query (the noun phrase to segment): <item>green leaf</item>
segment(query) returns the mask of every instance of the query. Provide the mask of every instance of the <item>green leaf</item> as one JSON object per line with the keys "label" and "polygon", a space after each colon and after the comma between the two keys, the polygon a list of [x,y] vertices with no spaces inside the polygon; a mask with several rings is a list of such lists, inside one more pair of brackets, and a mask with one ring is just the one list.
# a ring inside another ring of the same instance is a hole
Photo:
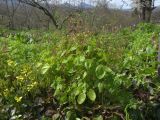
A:
{"label": "green leaf", "polygon": [[154,49],[150,47],[147,47],[146,49],[146,53],[149,54],[153,54],[154,53]]}
{"label": "green leaf", "polygon": [[96,97],[96,94],[94,90],[92,89],[90,89],[87,93],[88,98],[92,101],[95,101]]}
{"label": "green leaf", "polygon": [[114,72],[108,67],[106,67],[105,70],[107,73],[111,73],[114,74]]}
{"label": "green leaf", "polygon": [[103,83],[98,83],[98,87],[99,93],[102,93],[104,87]]}
{"label": "green leaf", "polygon": [[105,67],[102,65],[98,65],[96,69],[96,75],[98,79],[103,79],[104,78],[106,74]]}
{"label": "green leaf", "polygon": [[61,57],[62,57],[66,54],[66,50],[64,50],[61,54],[60,58]]}
{"label": "green leaf", "polygon": [[84,62],[85,60],[85,56],[80,56],[79,58],[80,62]]}
{"label": "green leaf", "polygon": [[66,114],[66,120],[75,120],[77,118],[75,113],[71,111],[68,111]]}
{"label": "green leaf", "polygon": [[38,68],[41,67],[42,63],[37,63],[36,67]]}
{"label": "green leaf", "polygon": [[85,93],[81,93],[81,95],[80,93],[77,100],[78,104],[80,104],[84,103],[84,102],[86,98],[86,94]]}
{"label": "green leaf", "polygon": [[87,52],[88,53],[93,51],[93,47],[92,46],[88,46],[86,53]]}
{"label": "green leaf", "polygon": [[43,74],[44,74],[48,71],[50,67],[49,64],[46,64],[42,67],[41,72]]}
{"label": "green leaf", "polygon": [[83,77],[83,79],[86,78],[87,74],[87,72],[84,72]]}
{"label": "green leaf", "polygon": [[73,92],[75,96],[79,95],[80,91],[77,87]]}
{"label": "green leaf", "polygon": [[92,65],[92,61],[91,60],[87,60],[85,63],[85,67],[86,69],[90,69]]}
{"label": "green leaf", "polygon": [[75,46],[74,46],[70,48],[70,51],[74,51],[78,48]]}
{"label": "green leaf", "polygon": [[89,120],[91,119],[87,117],[83,117],[82,120]]}
{"label": "green leaf", "polygon": [[76,118],[76,120],[82,120],[80,118]]}
{"label": "green leaf", "polygon": [[55,113],[52,117],[52,120],[58,120],[60,118],[60,114],[58,112],[56,115]]}
{"label": "green leaf", "polygon": [[93,118],[93,120],[103,120],[103,118],[101,114],[100,116]]}

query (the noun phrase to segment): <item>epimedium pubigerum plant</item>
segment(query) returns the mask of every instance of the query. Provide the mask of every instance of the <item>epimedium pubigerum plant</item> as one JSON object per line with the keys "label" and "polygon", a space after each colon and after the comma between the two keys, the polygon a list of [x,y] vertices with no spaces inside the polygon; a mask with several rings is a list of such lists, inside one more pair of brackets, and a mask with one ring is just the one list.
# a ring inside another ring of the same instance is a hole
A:
{"label": "epimedium pubigerum plant", "polygon": [[78,120],[82,119],[87,120],[100,120],[111,119],[115,120],[124,119],[128,120],[159,119],[159,98],[159,83],[157,73],[157,68],[158,64],[157,59],[157,41],[152,45],[152,39],[154,35],[155,40],[158,40],[158,33],[160,30],[159,26],[148,24],[142,24],[133,29],[131,28],[126,28],[115,33],[100,33],[97,35],[90,33],[78,33],[74,35],[68,36],[62,33],[42,32],[39,35],[36,31],[24,32],[19,32],[12,34],[11,30],[7,35],[0,37],[0,101],[0,118],[4,119],[35,119],[74,120]]}

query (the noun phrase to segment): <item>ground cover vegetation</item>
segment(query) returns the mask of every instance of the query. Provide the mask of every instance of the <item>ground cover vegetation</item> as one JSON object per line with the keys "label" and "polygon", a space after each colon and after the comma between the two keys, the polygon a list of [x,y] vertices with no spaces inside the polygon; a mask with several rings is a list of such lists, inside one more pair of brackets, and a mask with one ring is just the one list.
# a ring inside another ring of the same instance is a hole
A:
{"label": "ground cover vegetation", "polygon": [[140,24],[136,26],[124,28],[118,31],[112,32],[95,34],[91,32],[82,32],[69,35],[64,31],[55,31],[55,32],[39,30],[24,31],[0,30],[0,119],[5,120],[29,120],[34,119],[51,120],[49,119],[58,120],[126,120],[156,120],[160,119],[159,96],[160,84],[157,71],[158,61],[157,62],[158,40],[158,35],[160,28],[158,25],[148,24]]}

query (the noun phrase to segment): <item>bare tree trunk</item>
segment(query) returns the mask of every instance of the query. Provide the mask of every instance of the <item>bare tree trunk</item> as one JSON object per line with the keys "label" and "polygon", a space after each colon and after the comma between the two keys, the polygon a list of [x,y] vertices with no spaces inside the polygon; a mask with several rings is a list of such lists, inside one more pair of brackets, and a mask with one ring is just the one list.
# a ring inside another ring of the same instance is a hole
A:
{"label": "bare tree trunk", "polygon": [[8,15],[9,21],[9,27],[10,29],[14,29],[15,27],[14,22],[14,18],[16,11],[18,8],[20,4],[18,1],[18,3],[16,2],[15,4],[13,0],[10,0],[10,5],[8,2],[9,0],[5,0],[5,1],[7,8]]}
{"label": "bare tree trunk", "polygon": [[151,20],[151,18],[152,12],[155,8],[154,4],[155,0],[138,0],[137,5],[138,10],[139,10],[141,21],[146,22],[150,22]]}
{"label": "bare tree trunk", "polygon": [[146,17],[145,22],[150,22],[151,20],[152,10],[147,10],[146,13]]}
{"label": "bare tree trunk", "polygon": [[141,20],[145,22],[146,16],[146,10],[144,5],[141,9],[142,9],[141,12]]}
{"label": "bare tree trunk", "polygon": [[146,7],[146,22],[150,22],[151,18],[152,10],[152,0],[147,0]]}
{"label": "bare tree trunk", "polygon": [[159,32],[158,45],[158,63],[159,61],[158,66],[158,77],[160,77],[160,34]]}
{"label": "bare tree trunk", "polygon": [[[43,11],[45,15],[47,15],[49,17],[56,28],[57,29],[59,27],[57,22],[54,16],[53,14],[52,16],[52,14],[48,9],[41,5],[42,4],[35,1],[29,0],[18,0],[21,2],[25,4],[29,5],[33,7],[38,8],[38,9]],[[48,2],[46,0],[43,2]]]}

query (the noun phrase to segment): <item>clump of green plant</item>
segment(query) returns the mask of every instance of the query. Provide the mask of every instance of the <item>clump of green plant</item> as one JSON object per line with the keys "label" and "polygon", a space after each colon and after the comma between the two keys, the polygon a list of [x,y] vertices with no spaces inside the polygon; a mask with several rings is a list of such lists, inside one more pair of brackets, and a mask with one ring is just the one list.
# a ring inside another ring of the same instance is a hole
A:
{"label": "clump of green plant", "polygon": [[151,24],[143,24],[137,26],[134,30],[127,28],[115,33],[100,34],[94,35],[91,33],[78,33],[74,35],[66,36],[56,32],[52,34],[51,32],[41,32],[41,36],[37,31],[30,31],[18,32],[14,34],[9,34],[0,38],[0,114],[0,118],[5,119],[50,119],[69,119],[67,120],[92,119],[96,120],[115,119],[137,120],[144,119],[158,119],[158,105],[159,84],[157,76],[157,47],[150,42],[153,35],[157,35],[160,29],[159,27]]}

